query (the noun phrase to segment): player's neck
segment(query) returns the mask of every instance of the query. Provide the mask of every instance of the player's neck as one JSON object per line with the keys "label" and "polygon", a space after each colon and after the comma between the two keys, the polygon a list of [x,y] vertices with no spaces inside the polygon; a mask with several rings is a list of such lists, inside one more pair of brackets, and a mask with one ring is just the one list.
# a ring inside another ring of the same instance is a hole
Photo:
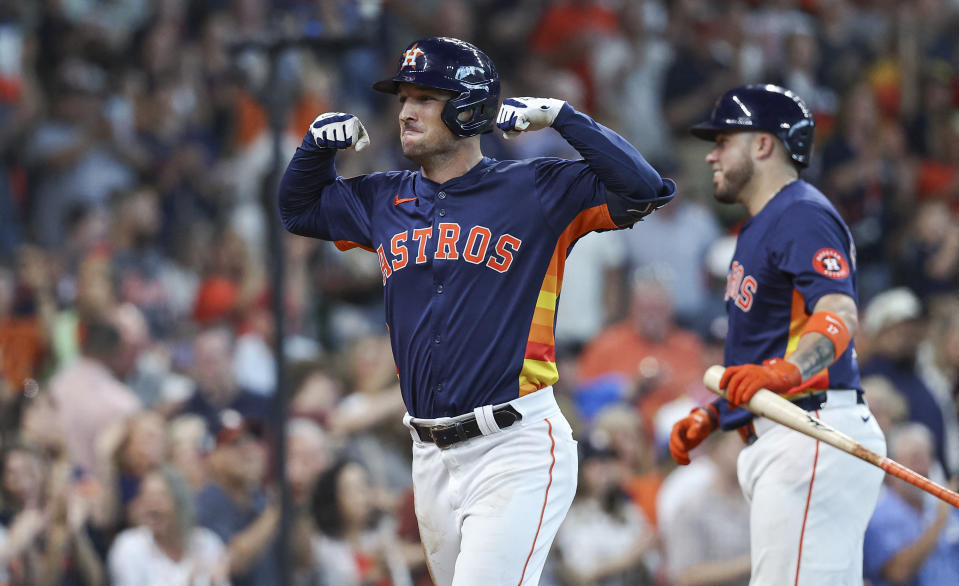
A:
{"label": "player's neck", "polygon": [[421,161],[421,173],[423,177],[440,184],[465,174],[483,160],[483,155],[479,146],[479,141],[470,141],[463,144],[462,147],[446,153],[438,154]]}
{"label": "player's neck", "polygon": [[789,170],[784,170],[768,173],[757,173],[744,191],[743,202],[751,216],[755,216],[788,184],[798,179],[798,174]]}

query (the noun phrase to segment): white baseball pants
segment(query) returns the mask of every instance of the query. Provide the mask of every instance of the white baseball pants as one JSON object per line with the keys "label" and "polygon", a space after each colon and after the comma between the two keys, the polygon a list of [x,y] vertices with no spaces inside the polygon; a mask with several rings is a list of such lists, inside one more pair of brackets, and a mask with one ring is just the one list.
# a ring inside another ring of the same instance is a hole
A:
{"label": "white baseball pants", "polygon": [[[864,533],[877,501],[884,474],[882,470],[840,450],[764,418],[757,418],[754,423],[758,439],[740,452],[737,469],[740,485],[750,506],[751,586],[861,586]],[[809,413],[875,452],[886,455],[885,438],[866,404],[857,403],[855,391],[827,391],[827,401],[819,410]]]}
{"label": "white baseball pants", "polygon": [[[509,402],[522,415],[522,419],[504,430],[493,429],[487,434],[443,449],[421,441],[412,427],[414,502],[420,533],[433,579],[438,586],[511,586],[537,585],[553,540],[572,502],[576,487],[578,460],[576,444],[569,425],[556,403],[551,386]],[[446,424],[460,417],[435,420],[415,419],[420,425]],[[411,419],[408,414],[404,420],[408,427]]]}

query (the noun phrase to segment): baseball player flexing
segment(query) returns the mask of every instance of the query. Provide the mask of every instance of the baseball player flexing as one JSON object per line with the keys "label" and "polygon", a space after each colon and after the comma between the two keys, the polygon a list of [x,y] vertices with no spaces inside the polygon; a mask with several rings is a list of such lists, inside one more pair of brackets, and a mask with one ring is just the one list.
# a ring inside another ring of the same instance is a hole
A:
{"label": "baseball player flexing", "polygon": [[773,84],[735,88],[719,98],[709,120],[691,128],[695,136],[716,142],[705,161],[711,166],[716,199],[724,204],[743,203],[750,216],[741,229],[727,279],[725,298],[729,321],[724,360],[727,368],[720,382],[729,399],[698,407],[674,425],[670,440],[670,453],[679,464],[689,464],[688,452],[718,427],[739,430],[749,445],[741,451],[737,466],[740,485],[750,505],[751,585],[862,585],[863,534],[878,498],[883,471],[827,445],[737,407],[763,387],[788,396],[812,415],[880,454],[886,453],[884,437],[863,399],[852,336],[857,326],[855,248],[848,228],[824,194],[799,178],[799,170],[808,165],[814,130],[813,118],[799,96]]}
{"label": "baseball player flexing", "polygon": [[[279,205],[283,224],[293,233],[334,241],[339,248],[361,247],[377,253],[382,272],[387,322],[413,443],[415,509],[432,576],[438,585],[537,584],[551,543],[574,497],[578,455],[570,427],[555,403],[551,385],[557,381],[553,331],[566,256],[577,239],[590,231],[627,227],[674,197],[675,182],[662,178],[626,140],[557,99],[507,98],[499,108],[499,80],[491,60],[472,44],[450,38],[427,38],[410,44],[400,58],[395,76],[374,84],[374,89],[398,96],[402,151],[421,170],[374,173],[347,179],[336,176],[334,161],[337,149],[366,147],[370,139],[362,123],[352,114],[330,113],[317,116],[289,165],[280,186]],[[483,156],[479,137],[495,125],[508,136],[552,126],[584,157],[579,161],[547,158],[500,162]]]}

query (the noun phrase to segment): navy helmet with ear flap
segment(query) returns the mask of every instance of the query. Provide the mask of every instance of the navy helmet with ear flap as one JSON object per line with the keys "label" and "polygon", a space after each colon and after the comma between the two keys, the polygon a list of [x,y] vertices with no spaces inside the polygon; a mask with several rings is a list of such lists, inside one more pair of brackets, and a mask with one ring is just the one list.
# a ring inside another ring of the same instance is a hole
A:
{"label": "navy helmet with ear flap", "polygon": [[444,124],[457,136],[468,137],[491,131],[499,108],[500,86],[499,77],[489,57],[472,44],[457,39],[445,37],[434,37],[416,41],[410,44],[399,59],[396,74],[391,78],[373,83],[373,90],[396,94],[400,83],[409,83],[449,91],[455,94],[445,105],[441,115]]}
{"label": "navy helmet with ear flap", "polygon": [[798,167],[807,167],[809,163],[813,139],[814,125],[813,116],[804,102],[790,90],[772,84],[757,84],[744,86],[732,89],[719,98],[708,120],[692,127],[691,132],[694,136],[708,140],[714,140],[717,134],[723,131],[764,131],[772,133],[781,140],[792,160]]}

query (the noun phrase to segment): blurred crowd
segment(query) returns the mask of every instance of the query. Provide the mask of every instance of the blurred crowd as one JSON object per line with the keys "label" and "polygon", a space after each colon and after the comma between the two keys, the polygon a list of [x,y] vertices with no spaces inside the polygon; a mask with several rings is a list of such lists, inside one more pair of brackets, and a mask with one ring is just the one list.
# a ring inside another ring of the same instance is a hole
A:
{"label": "blurred crowd", "polygon": [[[275,175],[271,123],[283,108],[281,150],[288,159],[316,114],[345,109],[361,117],[372,136],[370,149],[337,158],[340,175],[411,167],[398,150],[396,105],[368,88],[389,73],[409,40],[438,34],[472,41],[490,54],[503,76],[503,94],[562,98],[624,135],[665,175],[677,179],[680,197],[629,231],[586,235],[569,256],[556,333],[561,378],[555,389],[582,445],[578,495],[556,541],[544,585],[735,585],[748,583],[748,516],[734,473],[739,435],[720,434],[694,453],[692,465],[676,470],[665,448],[671,424],[710,396],[699,380],[706,366],[722,362],[725,280],[734,234],[743,216],[713,204],[705,143],[688,140],[687,128],[704,117],[723,90],[746,83],[773,82],[793,89],[811,105],[817,124],[812,166],[803,175],[831,197],[853,231],[858,253],[861,329],[856,339],[867,398],[899,462],[954,488],[959,469],[959,1],[955,0],[442,0],[0,0],[0,585],[277,585],[277,560],[285,556],[293,585],[429,585],[412,506],[408,432],[383,318],[380,274],[375,255],[284,235],[286,288],[273,288],[268,242]],[[890,479],[866,536],[864,569],[868,583],[959,584],[959,513]],[[577,155],[557,134],[540,131],[509,141],[484,135],[484,152],[497,158]],[[287,481],[294,511],[288,551],[277,551],[281,481]],[[278,295],[285,314],[283,356],[276,356],[273,302]],[[276,430],[271,420],[279,392],[290,399],[288,427]],[[270,457],[280,432],[286,435],[286,469],[277,473]],[[288,366],[285,389],[276,388],[276,360]]]}

